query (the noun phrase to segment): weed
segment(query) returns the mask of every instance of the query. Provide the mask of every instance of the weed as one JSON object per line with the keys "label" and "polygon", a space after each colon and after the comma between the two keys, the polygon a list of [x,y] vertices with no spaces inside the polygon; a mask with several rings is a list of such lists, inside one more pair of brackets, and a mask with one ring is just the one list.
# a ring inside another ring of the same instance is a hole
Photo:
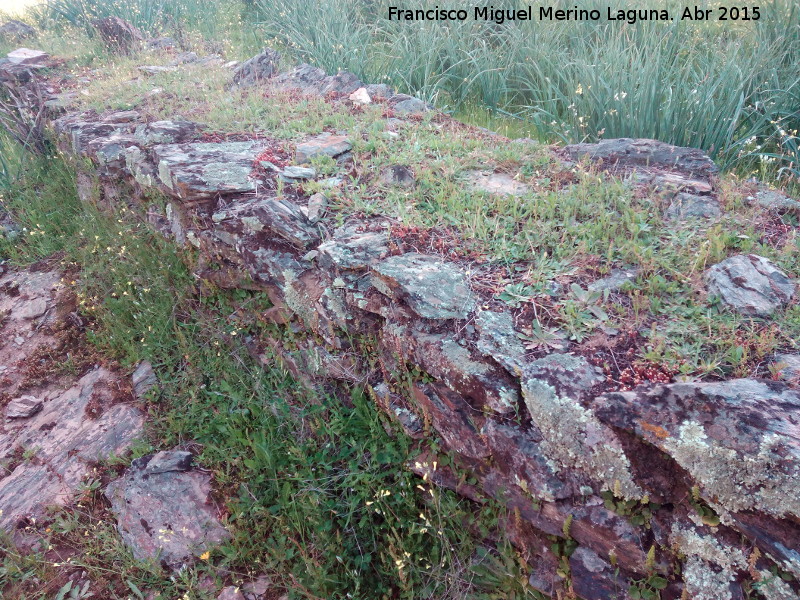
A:
{"label": "weed", "polygon": [[[510,550],[480,554],[480,538],[473,533],[489,527],[494,509],[483,507],[480,513],[452,492],[418,487],[418,479],[404,467],[413,455],[411,440],[393,429],[360,387],[337,392],[348,395],[346,404],[334,397],[314,398],[280,369],[275,356],[254,360],[242,338],[259,333],[257,323],[243,319],[242,305],[254,310],[268,306],[263,293],[240,290],[226,291],[195,285],[190,269],[192,254],[184,255],[144,226],[141,215],[126,207],[111,217],[76,198],[73,167],[59,159],[31,162],[25,179],[4,200],[4,205],[27,233],[21,243],[0,247],[0,251],[20,265],[58,251],[73,274],[67,282],[76,293],[92,344],[126,365],[149,359],[157,370],[162,390],[159,403],[151,403],[147,439],[135,453],[187,444],[198,451],[198,462],[213,473],[218,495],[224,499],[232,539],[201,564],[168,582],[157,566],[133,560],[113,530],[98,475],[87,481],[76,509],[57,511],[43,527],[50,527],[51,545],[73,548],[70,560],[13,557],[12,575],[0,580],[0,588],[11,598],[42,590],[31,577],[59,583],[49,594],[84,592],[84,584],[69,576],[79,568],[88,574],[95,596],[118,597],[154,589],[174,598],[186,593],[203,599],[198,583],[202,573],[223,570],[237,581],[265,572],[301,598],[329,597],[347,593],[353,598],[497,597],[497,589],[521,589]],[[426,373],[406,368],[407,382],[425,380]]]}
{"label": "weed", "polygon": [[633,525],[642,526],[649,529],[651,520],[654,512],[660,509],[660,504],[649,501],[646,496],[640,500],[626,500],[615,497],[613,491],[604,491],[600,493],[606,508],[613,511],[619,515],[627,517]]}

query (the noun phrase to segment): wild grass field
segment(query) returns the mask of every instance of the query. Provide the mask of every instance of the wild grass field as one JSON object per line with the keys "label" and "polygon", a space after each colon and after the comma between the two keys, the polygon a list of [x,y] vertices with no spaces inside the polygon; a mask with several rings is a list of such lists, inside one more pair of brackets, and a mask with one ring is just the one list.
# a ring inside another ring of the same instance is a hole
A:
{"label": "wild grass field", "polygon": [[[265,130],[286,143],[328,129],[347,130],[354,137],[354,170],[363,175],[401,161],[418,175],[414,191],[377,192],[363,176],[330,193],[334,220],[351,214],[392,216],[408,228],[457,230],[460,251],[506,271],[503,301],[514,307],[548,295],[546,282],[618,264],[637,264],[642,273],[623,310],[597,311],[605,299],[574,286],[552,310],[560,329],[578,345],[602,328],[649,327],[644,359],[680,376],[720,378],[768,373],[764,362],[775,350],[794,347],[800,330],[800,310],[795,304],[773,322],[758,322],[697,301],[699,273],[730,254],[756,252],[794,273],[800,272],[795,215],[769,218],[743,201],[753,178],[792,191],[800,174],[800,3],[790,0],[769,2],[757,23],[641,23],[624,27],[603,23],[391,23],[384,18],[391,0],[250,0],[243,2],[196,0],[49,0],[22,15],[42,33],[30,43],[66,60],[81,109],[144,109],[153,120],[181,115],[232,135]],[[196,566],[169,578],[155,565],[134,561],[109,524],[98,482],[88,482],[84,505],[53,514],[51,543],[76,550],[67,567],[41,553],[23,557],[0,540],[0,596],[12,600],[80,597],[61,586],[61,575],[85,570],[104,587],[93,597],[142,599],[149,588],[164,598],[209,599],[207,580],[233,582],[266,572],[295,598],[542,599],[528,586],[525,562],[497,532],[514,514],[490,502],[480,507],[414,477],[405,466],[413,458],[412,443],[376,410],[365,389],[351,388],[347,404],[307,392],[275,362],[263,366],[246,351],[249,336],[292,336],[243,315],[238,308],[267,309],[269,300],[260,292],[221,290],[195,280],[182,253],[125,211],[110,216],[78,200],[74,159],[55,152],[33,158],[0,133],[0,210],[12,214],[23,236],[0,239],[0,259],[21,267],[55,255],[72,272],[93,344],[127,368],[144,359],[152,361],[162,379],[162,393],[151,399],[147,441],[131,456],[189,443],[224,495],[233,539]],[[115,57],[97,40],[89,21],[108,15],[123,17],[151,36],[170,35],[186,49],[244,60],[267,45],[280,49],[288,62],[307,61],[332,73],[348,69],[367,82],[385,82],[423,98],[461,119],[515,137],[574,142],[616,137],[645,137],[706,150],[723,169],[719,198],[732,217],[704,229],[675,228],[661,219],[656,200],[638,198],[622,180],[580,167],[561,188],[562,172],[544,144],[531,148],[442,128],[427,118],[408,124],[401,143],[386,138],[376,124],[382,109],[375,105],[353,115],[317,98],[266,103],[258,91],[228,89],[229,72],[219,67],[195,67],[139,78],[137,66],[167,62],[157,51]],[[527,202],[465,190],[460,173],[487,165],[511,171],[532,188]],[[550,331],[530,330],[532,346],[548,346]],[[335,161],[318,160],[313,166],[322,174],[334,174]]]}
{"label": "wild grass field", "polygon": [[[761,7],[759,20],[639,22],[632,26],[609,22],[508,22],[501,25],[477,21],[408,23],[387,20],[389,0],[319,0],[311,3],[292,0],[251,0],[228,3],[151,0],[51,0],[28,12],[31,18],[47,25],[47,31],[58,37],[73,28],[88,33],[90,19],[115,14],[150,33],[198,34],[226,49],[231,58],[244,58],[266,43],[285,49],[295,59],[307,61],[330,72],[348,70],[369,82],[388,82],[403,90],[423,97],[469,121],[492,123],[501,133],[526,134],[545,140],[578,141],[618,137],[644,137],[704,149],[725,168],[790,178],[798,175],[800,80],[800,7],[795,0],[776,0]],[[620,8],[668,7],[678,16],[683,3],[621,3]],[[494,2],[496,9],[521,7],[517,0]],[[712,9],[717,18],[719,3],[704,1],[697,6]],[[605,4],[591,1],[580,8],[597,8],[605,15]],[[420,0],[415,8],[449,4]],[[574,3],[558,0],[553,8],[570,8]],[[87,41],[66,34],[73,44]],[[533,3],[534,15],[541,3]]]}

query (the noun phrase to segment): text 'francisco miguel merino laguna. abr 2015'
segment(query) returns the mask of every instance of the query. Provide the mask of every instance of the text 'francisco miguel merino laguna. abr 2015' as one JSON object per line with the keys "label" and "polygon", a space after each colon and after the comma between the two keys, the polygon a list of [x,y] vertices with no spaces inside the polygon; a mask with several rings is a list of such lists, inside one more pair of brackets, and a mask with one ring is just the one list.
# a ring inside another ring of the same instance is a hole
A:
{"label": "text 'francisco miguel merino laguna. abr 2015'", "polygon": [[608,21],[632,24],[641,21],[672,21],[676,20],[687,21],[708,21],[712,20],[727,21],[755,21],[760,19],[760,11],[758,6],[702,8],[694,5],[684,7],[673,14],[667,9],[639,9],[606,7],[605,12],[598,9],[582,9],[576,6],[568,9],[556,9],[550,6],[533,7],[529,5],[525,8],[515,9],[497,9],[492,6],[479,6],[464,8],[441,8],[409,9],[390,6],[388,10],[388,20],[405,21],[463,21],[470,19],[501,24],[512,21],[530,21],[536,18],[540,21],[599,21],[604,18]]}

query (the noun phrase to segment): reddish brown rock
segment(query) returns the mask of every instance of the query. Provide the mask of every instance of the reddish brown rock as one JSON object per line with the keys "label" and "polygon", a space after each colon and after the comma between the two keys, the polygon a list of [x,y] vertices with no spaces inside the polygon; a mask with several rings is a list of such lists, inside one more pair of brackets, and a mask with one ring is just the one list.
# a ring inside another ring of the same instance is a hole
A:
{"label": "reddish brown rock", "polygon": [[319,234],[296,205],[287,200],[269,197],[257,197],[233,198],[225,208],[214,213],[212,218],[219,236],[222,232],[233,246],[244,243],[245,238],[250,240],[246,243],[259,244],[259,239],[266,243],[279,241],[298,249],[306,249],[319,241]]}
{"label": "reddish brown rock", "polygon": [[220,195],[228,195],[255,191],[258,183],[257,178],[253,176],[253,166],[256,158],[266,147],[267,143],[252,141],[241,142],[197,143],[156,145],[152,149],[152,162],[155,166],[160,187],[169,195],[191,204],[208,200]]}
{"label": "reddish brown rock", "polygon": [[489,455],[489,450],[478,435],[478,428],[482,420],[481,415],[475,411],[456,393],[443,385],[415,385],[414,394],[417,403],[431,421],[433,426],[452,450],[456,452],[472,458],[483,458]]}
{"label": "reddish brown rock", "polygon": [[679,383],[601,396],[593,402],[595,414],[605,423],[631,432],[664,451],[692,475],[705,497],[732,512],[759,510],[778,517],[800,516],[800,395],[785,384],[747,379],[699,383]]}
{"label": "reddish brown rock", "polygon": [[[48,507],[67,505],[72,502],[96,463],[109,457],[123,455],[140,433],[145,418],[138,409],[123,400],[127,384],[121,377],[105,368],[83,365],[77,375],[64,374],[46,363],[50,354],[57,356],[60,342],[52,332],[67,329],[74,318],[75,301],[61,280],[61,273],[54,271],[18,271],[0,275],[0,336],[0,389],[12,399],[3,412],[8,419],[0,428],[0,461],[5,467],[0,473],[0,527],[10,531],[29,518],[39,519],[47,514]],[[34,378],[28,368],[34,362],[43,374]],[[75,344],[81,344],[79,332],[71,331]],[[27,460],[19,460],[24,453]]]}
{"label": "reddish brown rock", "polygon": [[138,559],[157,559],[175,571],[191,562],[231,536],[219,521],[214,507],[209,503],[210,477],[208,473],[192,469],[192,456],[189,452],[174,451],[145,456],[134,461],[123,477],[111,483],[105,493],[117,518],[120,535]]}

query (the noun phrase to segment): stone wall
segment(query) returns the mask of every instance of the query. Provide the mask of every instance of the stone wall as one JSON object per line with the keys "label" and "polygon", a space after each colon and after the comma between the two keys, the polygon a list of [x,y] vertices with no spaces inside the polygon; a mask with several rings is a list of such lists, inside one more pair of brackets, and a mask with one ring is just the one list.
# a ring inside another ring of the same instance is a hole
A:
{"label": "stone wall", "polygon": [[[81,199],[108,207],[134,207],[156,229],[185,248],[198,276],[223,287],[265,290],[274,307],[258,317],[293,332],[291,344],[277,338],[248,340],[255,354],[278,354],[295,377],[316,388],[334,380],[368,388],[376,404],[419,444],[420,456],[408,467],[426,479],[481,503],[491,498],[512,509],[505,529],[531,567],[530,585],[550,596],[572,594],[587,600],[638,597],[713,599],[743,599],[748,588],[769,599],[798,598],[794,577],[800,577],[800,496],[798,426],[799,393],[785,384],[747,379],[708,383],[691,382],[644,386],[628,392],[604,393],[604,375],[583,358],[562,351],[532,360],[521,343],[512,314],[492,307],[472,283],[467,267],[432,255],[400,251],[392,241],[392,219],[350,217],[337,227],[325,215],[325,197],[291,191],[278,196],[275,181],[295,182],[305,176],[301,165],[279,167],[264,158],[272,146],[269,139],[222,142],[196,142],[202,124],[180,121],[149,122],[135,111],[54,115],[51,125],[64,152],[88,159],[78,179]],[[714,164],[700,152],[645,140],[613,140],[562,149],[564,161],[588,155],[614,169],[631,165],[655,168],[649,175],[678,184],[676,219],[688,208],[715,206]],[[364,86],[349,73],[330,77],[308,65],[280,74],[267,53],[237,72],[236,84],[246,84],[248,74],[263,73],[266,84],[295,87],[304,93],[348,95],[362,89],[387,103],[387,124],[431,109],[422,102],[379,86]],[[296,164],[321,153],[345,163],[352,145],[346,134],[324,134],[296,145]],[[428,441],[435,439],[441,452],[434,453]]]}

